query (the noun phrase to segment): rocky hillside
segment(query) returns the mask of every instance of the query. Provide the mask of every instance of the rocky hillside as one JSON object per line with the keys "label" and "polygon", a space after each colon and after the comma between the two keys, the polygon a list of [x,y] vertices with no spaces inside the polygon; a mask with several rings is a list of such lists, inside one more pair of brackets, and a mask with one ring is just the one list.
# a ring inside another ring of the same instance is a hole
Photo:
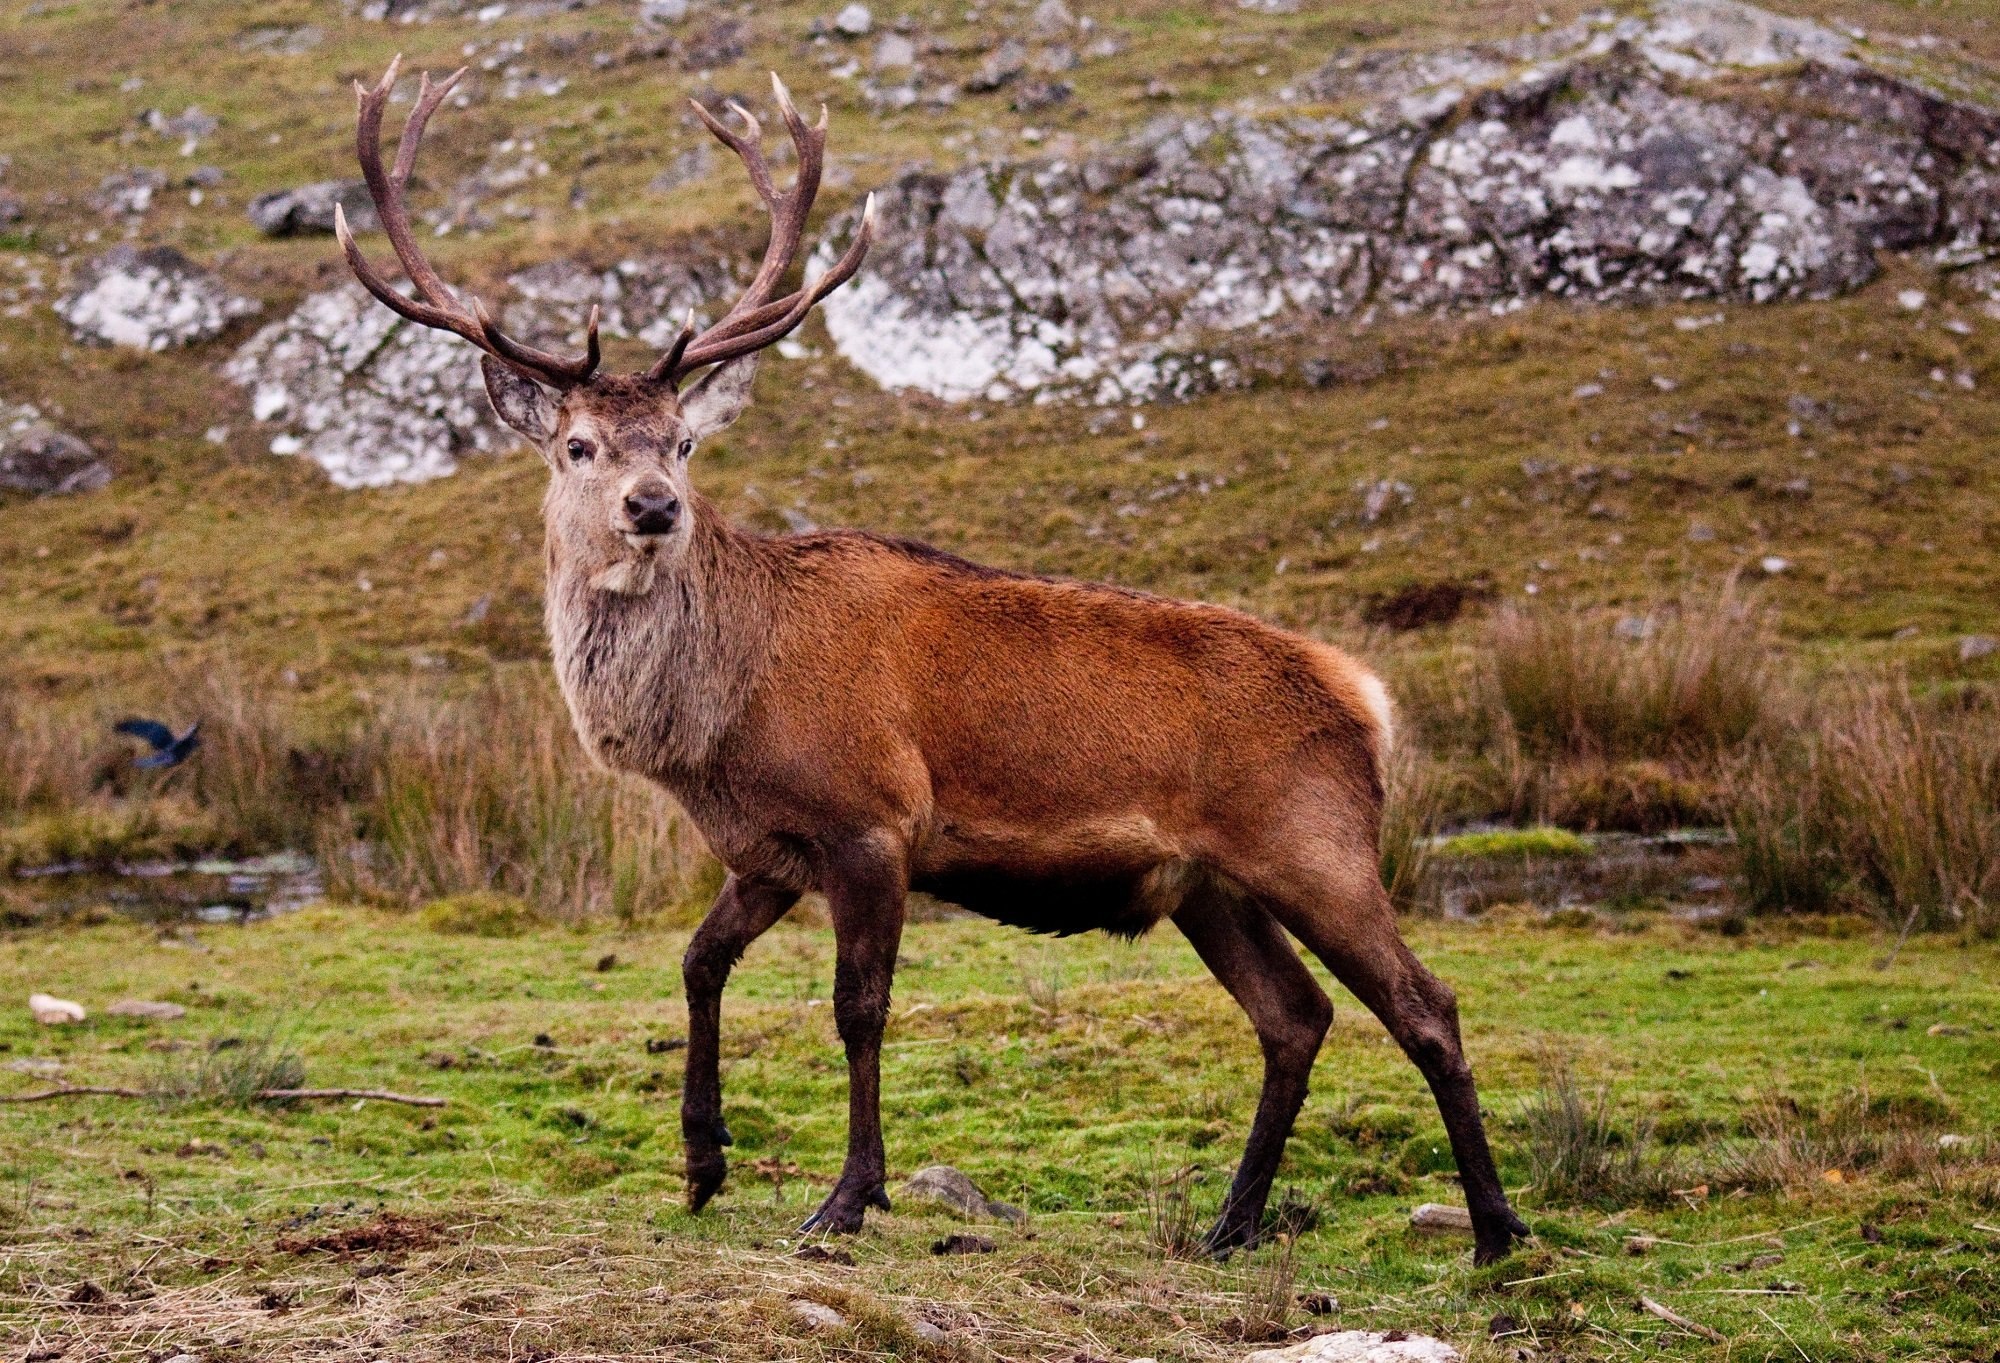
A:
{"label": "rocky hillside", "polygon": [[[22,657],[244,639],[314,620],[313,651],[372,669],[382,645],[471,661],[533,650],[533,568],[463,517],[532,536],[532,474],[486,409],[466,347],[396,320],[347,281],[328,239],[336,202],[367,233],[342,85],[407,48],[412,66],[473,68],[427,145],[418,196],[440,262],[530,337],[575,338],[594,304],[621,361],[663,344],[681,316],[725,307],[760,243],[739,168],[675,108],[684,97],[755,104],[762,67],[833,108],[834,154],[821,198],[828,252],[845,244],[862,189],[879,190],[884,232],[864,271],[767,370],[763,413],[710,455],[713,484],[739,516],[774,528],[850,520],[925,535],[1003,562],[1220,596],[1306,622],[1353,623],[1403,587],[1449,578],[1454,602],[1549,591],[1594,600],[1668,592],[1748,566],[1805,632],[1950,635],[1995,624],[1977,588],[1998,560],[1991,330],[2000,314],[2000,28],[1975,5],[1939,8],[1929,29],[1881,25],[1873,11],[1780,14],[1725,0],[1666,0],[1609,11],[1320,5],[1016,0],[951,12],[697,0],[485,4],[287,2],[123,10],[116,18],[20,4],[0,17],[0,521]],[[436,578],[512,585],[439,604],[381,564],[415,534]],[[1459,518],[1484,530],[1466,561],[1435,565],[1420,546]],[[483,492],[390,490],[477,471]]]}

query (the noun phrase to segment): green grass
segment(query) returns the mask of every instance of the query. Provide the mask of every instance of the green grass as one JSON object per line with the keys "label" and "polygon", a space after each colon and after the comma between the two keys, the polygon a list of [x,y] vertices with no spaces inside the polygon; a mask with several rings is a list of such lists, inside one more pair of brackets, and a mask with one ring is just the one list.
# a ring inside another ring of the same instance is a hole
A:
{"label": "green grass", "polygon": [[1502,829],[1458,834],[1443,840],[1434,848],[1434,855],[1443,858],[1479,859],[1488,858],[1578,857],[1588,854],[1589,842],[1574,832],[1559,827],[1536,826],[1519,829]]}
{"label": "green grass", "polygon": [[[1025,1229],[983,1225],[994,1255],[939,1260],[927,1248],[952,1222],[915,1206],[872,1219],[846,1266],[793,1259],[794,1227],[839,1166],[845,1076],[827,1007],[832,942],[820,926],[784,924],[751,950],[732,986],[725,1015],[726,1115],[737,1140],[730,1190],[700,1219],[681,1211],[676,1105],[680,1053],[646,1046],[682,1035],[677,931],[533,929],[500,939],[437,934],[414,917],[325,908],[256,926],[168,934],[117,922],[0,942],[0,996],[47,989],[92,1005],[90,1021],[58,1032],[8,1009],[0,1033],[10,1059],[58,1059],[66,1082],[140,1084],[230,1036],[298,1055],[310,1085],[385,1086],[449,1099],[440,1112],[374,1103],[280,1107],[71,1098],[0,1113],[0,1317],[15,1340],[193,1351],[212,1359],[358,1355],[393,1340],[398,1358],[462,1357],[491,1350],[685,1357],[1009,1356],[1224,1357],[1271,1294],[1272,1250],[1221,1266],[1162,1258],[1148,1237],[1160,1177],[1193,1164],[1197,1208],[1211,1214],[1246,1129],[1259,1065],[1249,1027],[1176,936],[1048,943],[975,922],[919,923],[907,933],[885,1060],[885,1121],[893,1177],[944,1160],[1031,1213]],[[1489,1320],[1503,1314],[1563,1357],[1780,1357],[1789,1337],[1813,1359],[1966,1358],[2000,1345],[1994,1181],[1851,1164],[1834,1184],[1813,1160],[1816,1115],[1845,1110],[1990,1143],[2000,1111],[1993,1038],[2000,950],[1918,939],[1880,973],[1881,940],[1757,932],[1731,939],[1646,919],[1594,935],[1495,924],[1412,929],[1417,950],[1456,987],[1508,1185],[1530,1181],[1532,1103],[1552,1047],[1619,1130],[1644,1126],[1676,1163],[1675,1193],[1614,1209],[1522,1202],[1540,1242],[1494,1270],[1472,1270],[1467,1245],[1407,1230],[1413,1204],[1456,1199],[1436,1117],[1416,1073],[1345,994],[1279,1183],[1318,1216],[1292,1245],[1297,1293],[1333,1293],[1342,1326],[1432,1330],[1481,1355]],[[387,1253],[291,1252],[306,1240],[369,1225],[384,1208],[421,1223],[417,1246]],[[1739,1174],[1778,1100],[1795,1131],[1775,1176]],[[853,1333],[809,1338],[787,1311],[798,1295],[847,1309]],[[1729,1336],[1727,1349],[1675,1334],[1634,1306],[1641,1292]],[[185,1003],[184,1020],[146,1024],[104,1016],[103,1004],[127,995]],[[931,1346],[909,1331],[928,1312],[956,1342]],[[86,1280],[109,1300],[73,1305]]]}

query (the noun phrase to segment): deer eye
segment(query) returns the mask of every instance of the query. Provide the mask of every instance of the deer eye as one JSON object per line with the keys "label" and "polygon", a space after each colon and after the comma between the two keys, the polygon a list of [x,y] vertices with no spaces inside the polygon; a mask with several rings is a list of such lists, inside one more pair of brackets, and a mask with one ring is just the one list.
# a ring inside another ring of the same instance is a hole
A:
{"label": "deer eye", "polygon": [[690,456],[695,442],[690,438],[683,438],[678,448],[678,457],[684,460]]}
{"label": "deer eye", "polygon": [[567,452],[573,463],[580,463],[592,458],[594,453],[593,446],[587,441],[580,439],[571,439],[567,445]]}

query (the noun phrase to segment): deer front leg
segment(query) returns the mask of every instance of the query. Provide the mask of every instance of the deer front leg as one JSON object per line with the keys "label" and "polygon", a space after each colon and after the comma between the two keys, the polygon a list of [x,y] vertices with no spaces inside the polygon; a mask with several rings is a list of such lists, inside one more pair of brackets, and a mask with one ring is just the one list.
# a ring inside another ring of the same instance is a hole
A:
{"label": "deer front leg", "polygon": [[852,1233],[860,1231],[867,1207],[890,1208],[885,1189],[886,1165],[880,1119],[880,1048],[888,1011],[892,978],[904,919],[907,873],[902,848],[885,834],[863,837],[831,854],[824,885],[836,936],[834,1018],[846,1052],[850,1080],[848,1149],[842,1173],[832,1193],[800,1229]]}
{"label": "deer front leg", "polygon": [[719,1062],[720,1001],[728,975],[747,947],[781,918],[798,901],[798,892],[731,875],[692,939],[682,961],[689,1019],[682,1116],[687,1175],[686,1201],[690,1212],[699,1212],[722,1185],[727,1171],[722,1149],[732,1141],[722,1119]]}

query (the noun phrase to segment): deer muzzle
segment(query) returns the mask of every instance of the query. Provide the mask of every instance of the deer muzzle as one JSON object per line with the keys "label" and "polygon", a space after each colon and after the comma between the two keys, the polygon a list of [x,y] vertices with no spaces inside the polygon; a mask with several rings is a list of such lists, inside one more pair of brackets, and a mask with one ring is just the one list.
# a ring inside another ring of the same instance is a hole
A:
{"label": "deer muzzle", "polygon": [[643,485],[624,493],[622,504],[628,534],[640,536],[662,536],[672,533],[678,525],[681,513],[681,500],[668,488],[658,485]]}

